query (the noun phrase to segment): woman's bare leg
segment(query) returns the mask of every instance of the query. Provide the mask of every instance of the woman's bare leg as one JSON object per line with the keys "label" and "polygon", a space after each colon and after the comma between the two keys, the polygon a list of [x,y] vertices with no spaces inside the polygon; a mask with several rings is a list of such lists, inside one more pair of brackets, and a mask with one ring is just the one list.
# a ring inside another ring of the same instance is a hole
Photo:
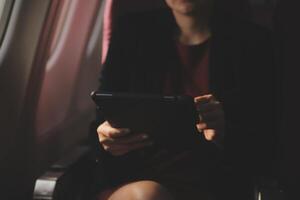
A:
{"label": "woman's bare leg", "polygon": [[173,199],[170,193],[160,184],[156,182],[152,181],[144,180],[146,181],[141,181],[129,183],[120,187],[113,191],[104,192],[104,193],[99,196],[98,200],[173,200]]}

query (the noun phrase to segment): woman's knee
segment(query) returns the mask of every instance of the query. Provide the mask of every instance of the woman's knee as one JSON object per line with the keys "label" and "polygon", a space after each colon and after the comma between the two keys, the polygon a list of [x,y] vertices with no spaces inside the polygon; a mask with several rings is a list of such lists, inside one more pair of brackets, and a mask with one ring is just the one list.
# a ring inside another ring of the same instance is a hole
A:
{"label": "woman's knee", "polygon": [[137,181],[139,182],[135,182],[127,184],[119,188],[114,192],[112,194],[109,199],[110,200],[120,200],[118,199],[127,200],[172,200],[171,194],[167,191],[167,189],[160,184],[156,182],[152,181]]}

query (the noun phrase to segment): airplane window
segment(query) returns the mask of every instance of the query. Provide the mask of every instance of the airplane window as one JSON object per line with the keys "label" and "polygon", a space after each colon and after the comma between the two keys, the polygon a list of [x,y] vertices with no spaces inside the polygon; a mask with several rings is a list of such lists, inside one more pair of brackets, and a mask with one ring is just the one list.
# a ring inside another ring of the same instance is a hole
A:
{"label": "airplane window", "polygon": [[12,0],[1,0],[0,3],[0,43],[1,45],[4,37],[5,32],[9,19],[9,17],[12,7],[14,1]]}

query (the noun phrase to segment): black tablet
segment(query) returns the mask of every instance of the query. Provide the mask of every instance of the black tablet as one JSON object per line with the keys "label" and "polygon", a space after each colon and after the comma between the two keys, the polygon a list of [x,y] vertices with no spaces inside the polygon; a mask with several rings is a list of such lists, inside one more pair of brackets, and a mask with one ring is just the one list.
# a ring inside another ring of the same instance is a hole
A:
{"label": "black tablet", "polygon": [[108,93],[92,92],[91,97],[98,106],[100,111],[102,112],[106,120],[110,122],[111,125],[117,128],[129,128],[132,132],[145,133],[152,137],[155,142],[167,145],[190,145],[199,143],[202,138],[198,132],[196,126],[198,115],[195,106],[193,98],[189,96],[164,96],[148,94],[116,93]]}

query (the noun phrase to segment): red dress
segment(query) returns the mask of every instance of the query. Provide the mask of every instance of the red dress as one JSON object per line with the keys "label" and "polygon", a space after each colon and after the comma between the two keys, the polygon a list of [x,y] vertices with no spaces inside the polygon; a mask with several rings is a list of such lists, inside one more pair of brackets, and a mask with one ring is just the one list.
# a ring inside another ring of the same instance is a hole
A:
{"label": "red dress", "polygon": [[[171,80],[180,81],[181,93],[194,97],[210,93],[209,92],[209,66],[208,68],[209,62],[209,39],[203,43],[195,45],[187,45],[177,42],[176,45],[179,57],[181,64],[179,71],[178,69],[176,74],[168,74],[164,90],[165,94],[172,94],[171,85],[172,85]],[[172,76],[176,76],[178,78],[170,77]]]}

